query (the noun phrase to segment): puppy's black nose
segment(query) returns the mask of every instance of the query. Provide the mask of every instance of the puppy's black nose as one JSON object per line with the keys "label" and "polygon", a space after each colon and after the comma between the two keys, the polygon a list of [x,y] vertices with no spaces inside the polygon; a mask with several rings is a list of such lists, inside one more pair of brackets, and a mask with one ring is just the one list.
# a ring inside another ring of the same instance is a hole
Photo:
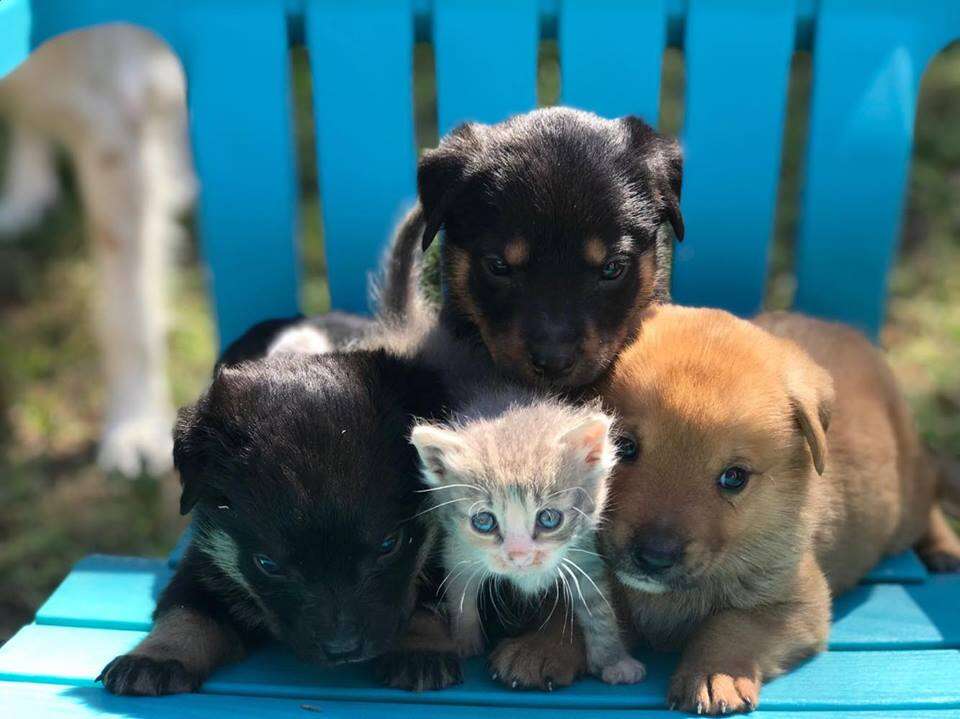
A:
{"label": "puppy's black nose", "polygon": [[338,638],[326,641],[320,643],[325,655],[329,661],[334,663],[348,661],[359,656],[361,649],[362,641],[359,637],[353,636],[354,637]]}
{"label": "puppy's black nose", "polygon": [[576,362],[576,354],[572,347],[556,346],[533,347],[530,352],[530,358],[531,362],[538,372],[548,376],[560,376],[568,372]]}
{"label": "puppy's black nose", "polygon": [[680,562],[683,557],[685,546],[683,541],[675,535],[667,534],[657,534],[640,537],[634,542],[633,555],[634,562],[643,571],[649,574],[656,574],[667,570]]}

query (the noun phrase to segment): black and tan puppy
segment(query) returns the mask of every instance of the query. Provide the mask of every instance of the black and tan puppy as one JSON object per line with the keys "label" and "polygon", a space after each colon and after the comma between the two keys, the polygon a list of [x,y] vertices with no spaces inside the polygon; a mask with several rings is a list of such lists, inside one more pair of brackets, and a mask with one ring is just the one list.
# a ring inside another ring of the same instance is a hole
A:
{"label": "black and tan puppy", "polygon": [[679,240],[684,228],[679,208],[682,162],[678,142],[659,134],[636,116],[609,121],[589,113],[563,108],[533,111],[494,125],[472,123],[459,126],[421,160],[417,178],[425,225],[422,247],[426,248],[443,227],[442,270],[444,289],[442,321],[461,338],[479,338],[496,365],[524,381],[563,390],[576,389],[596,381],[636,331],[642,310],[654,301],[668,299],[670,267],[669,225]]}
{"label": "black and tan puppy", "polygon": [[[416,603],[420,576],[432,542],[432,532],[416,518],[421,502],[416,454],[407,441],[411,417],[435,415],[443,401],[436,375],[379,350],[312,355],[289,353],[250,358],[265,351],[272,333],[285,327],[283,322],[257,327],[224,355],[230,361],[218,367],[212,385],[196,405],[181,411],[175,434],[175,460],[183,485],[181,512],[194,512],[194,538],[172,581],[158,600],[153,630],[135,649],[109,663],[99,677],[110,692],[124,694],[155,695],[196,690],[211,672],[269,638],[287,644],[303,659],[329,664],[359,661],[404,649],[402,635]],[[422,656],[402,664],[418,671],[414,681],[440,687],[458,678],[444,675],[443,662],[424,668]]]}

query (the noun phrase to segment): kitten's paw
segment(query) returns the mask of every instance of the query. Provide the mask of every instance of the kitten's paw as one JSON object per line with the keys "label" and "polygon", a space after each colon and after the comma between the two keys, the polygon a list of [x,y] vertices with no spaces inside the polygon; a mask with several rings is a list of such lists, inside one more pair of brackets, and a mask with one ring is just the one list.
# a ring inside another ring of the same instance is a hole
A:
{"label": "kitten's paw", "polygon": [[596,673],[605,683],[612,684],[633,684],[642,681],[646,675],[646,669],[643,663],[631,657],[624,657],[624,658],[612,664],[602,667]]}
{"label": "kitten's paw", "polygon": [[707,674],[684,671],[681,669],[676,672],[671,680],[668,696],[668,700],[671,708],[698,714],[723,715],[738,712],[751,712],[759,705],[760,682],[753,677],[739,676],[719,673]]}
{"label": "kitten's paw", "polygon": [[114,694],[141,696],[157,696],[198,691],[204,679],[189,672],[181,662],[175,659],[159,660],[136,654],[129,654],[119,656],[106,665],[95,681],[102,682],[106,690]]}
{"label": "kitten's paw", "polygon": [[377,660],[376,671],[379,681],[388,687],[417,691],[441,689],[463,683],[460,658],[451,652],[407,651],[397,651],[388,653]]}
{"label": "kitten's paw", "polygon": [[512,688],[535,688],[549,691],[570,685],[586,671],[586,660],[582,642],[567,639],[560,642],[543,637],[534,631],[522,636],[501,641],[490,655],[489,661],[493,678]]}

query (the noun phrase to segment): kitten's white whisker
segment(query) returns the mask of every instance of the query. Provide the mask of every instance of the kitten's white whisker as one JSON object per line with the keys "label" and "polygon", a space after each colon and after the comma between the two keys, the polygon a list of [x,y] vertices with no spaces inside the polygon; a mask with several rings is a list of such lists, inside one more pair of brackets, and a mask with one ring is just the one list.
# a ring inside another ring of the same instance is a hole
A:
{"label": "kitten's white whisker", "polygon": [[584,517],[587,521],[592,523],[593,521],[591,517],[577,507],[573,506],[570,508],[577,512]]}
{"label": "kitten's white whisker", "polygon": [[446,501],[428,508],[414,515],[411,519],[415,519],[419,517],[435,510],[454,503],[465,501],[469,501],[473,498],[469,497],[463,497],[465,498],[460,498]]}
{"label": "kitten's white whisker", "polygon": [[573,491],[580,491],[593,506],[595,503],[594,498],[586,489],[581,486],[573,486],[547,494],[544,500],[548,500],[556,496]]}
{"label": "kitten's white whisker", "polygon": [[581,568],[578,564],[567,558],[562,558],[562,561],[566,564],[575,568],[589,581],[595,590],[607,605],[611,612],[615,614],[614,609],[602,591],[591,576]]}
{"label": "kitten's white whisker", "polygon": [[[439,596],[444,586],[454,573],[458,567],[464,564],[468,564],[472,565],[480,562],[480,560],[471,561],[469,560],[461,560],[455,564],[446,575],[436,590]],[[460,570],[457,574],[461,573],[465,570]]]}
{"label": "kitten's white whisker", "polygon": [[551,609],[547,616],[543,622],[538,629],[538,631],[541,631],[551,619],[559,601],[560,591],[559,584],[557,579],[555,576],[555,600]]}
{"label": "kitten's white whisker", "polygon": [[449,484],[441,486],[416,490],[417,493],[426,493],[455,488],[468,488],[478,492],[484,492],[484,490],[476,485],[468,484]]}
{"label": "kitten's white whisker", "polygon": [[[568,572],[577,590],[581,601],[590,617],[593,617],[592,612],[583,594],[579,581],[574,573],[566,566],[566,572]],[[558,566],[562,567],[565,565],[560,565]]]}
{"label": "kitten's white whisker", "polygon": [[603,559],[605,559],[605,557],[599,553],[593,552],[587,550],[571,547],[566,550],[571,551],[580,552],[586,554]]}
{"label": "kitten's white whisker", "polygon": [[[460,613],[462,616],[466,593],[471,583],[475,577],[483,571],[483,567],[482,566],[472,574],[464,586],[464,590],[461,597],[459,608]],[[477,591],[479,592],[480,585],[478,583]]]}

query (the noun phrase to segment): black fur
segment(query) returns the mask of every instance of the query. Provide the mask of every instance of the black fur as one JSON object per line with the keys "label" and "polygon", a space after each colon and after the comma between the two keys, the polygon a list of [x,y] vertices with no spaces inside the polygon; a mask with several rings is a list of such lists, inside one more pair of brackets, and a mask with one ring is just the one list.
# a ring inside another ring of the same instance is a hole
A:
{"label": "black fur", "polygon": [[[181,410],[176,427],[174,457],[183,487],[180,511],[194,514],[194,538],[170,583],[159,599],[154,619],[184,608],[216,621],[249,648],[273,637],[290,646],[300,658],[327,664],[367,659],[387,652],[396,641],[417,598],[426,531],[424,522],[414,519],[422,505],[417,456],[407,437],[413,417],[435,417],[444,409],[444,391],[436,374],[379,350],[310,355],[284,354],[258,358],[275,334],[296,320],[260,324],[226,351],[209,389],[195,405]],[[145,660],[136,651],[109,664],[100,675],[109,690],[128,694],[134,676],[157,693],[189,690],[205,677],[180,677],[176,663]],[[256,555],[266,555],[282,569],[282,576],[270,577],[257,565]],[[400,536],[395,550],[384,556],[381,543],[392,534]]]}
{"label": "black fur", "polygon": [[[525,380],[570,390],[596,380],[635,331],[639,313],[650,301],[668,299],[669,249],[658,248],[658,230],[668,223],[679,240],[685,232],[679,206],[682,171],[680,146],[634,116],[611,121],[571,109],[555,108],[523,114],[496,125],[466,124],[457,128],[421,160],[417,177],[424,218],[423,248],[444,228],[443,262],[444,282],[449,290],[457,255],[469,255],[468,302],[454,290],[445,293],[442,318],[462,336],[480,336],[499,365]],[[485,266],[485,258],[505,256],[505,247],[519,237],[529,246],[529,259],[507,277],[494,277]],[[601,281],[598,267],[583,258],[586,241],[596,238],[604,244],[606,258],[626,261],[626,270],[618,280]],[[575,361],[572,367],[560,370],[531,361],[536,354]],[[641,258],[656,265],[656,273],[640,274]],[[512,354],[490,345],[513,344]],[[518,334],[524,349],[516,347]]]}

